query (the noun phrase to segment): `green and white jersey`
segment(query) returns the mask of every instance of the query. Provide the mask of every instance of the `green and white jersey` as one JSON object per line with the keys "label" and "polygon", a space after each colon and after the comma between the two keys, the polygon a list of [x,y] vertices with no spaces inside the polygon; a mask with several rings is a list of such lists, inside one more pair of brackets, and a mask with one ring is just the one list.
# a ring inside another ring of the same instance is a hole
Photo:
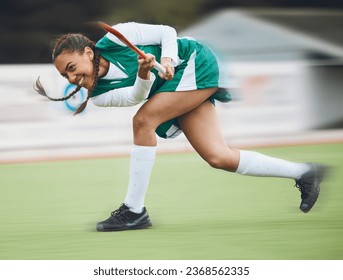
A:
{"label": "green and white jersey", "polygon": [[[107,34],[95,44],[103,57],[110,62],[110,71],[106,76],[98,80],[98,83],[92,94],[92,100],[95,105],[102,106],[130,106],[135,105],[143,100],[161,92],[166,92],[185,91],[215,87],[219,88],[217,92],[212,96],[212,101],[217,100],[224,102],[230,101],[231,97],[228,91],[228,82],[219,61],[214,53],[206,46],[195,40],[188,38],[177,38],[175,30],[169,26],[159,25],[152,25],[133,23],[126,23],[113,26],[119,31],[141,50],[154,55],[157,61],[160,61],[161,57],[170,57],[175,68],[174,79],[167,81],[159,77],[156,70],[152,69],[151,81],[145,81],[137,77],[138,63],[137,58],[137,54],[127,47],[121,41],[111,34]],[[164,128],[156,131],[159,136],[166,138],[171,137],[171,134]],[[178,132],[176,119],[169,122],[175,126],[172,133],[175,136]]]}

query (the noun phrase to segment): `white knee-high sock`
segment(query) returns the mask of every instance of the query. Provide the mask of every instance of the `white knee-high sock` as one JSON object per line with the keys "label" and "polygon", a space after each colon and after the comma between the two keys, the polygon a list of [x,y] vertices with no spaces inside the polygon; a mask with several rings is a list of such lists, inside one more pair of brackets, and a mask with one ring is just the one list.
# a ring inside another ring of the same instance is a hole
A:
{"label": "white knee-high sock", "polygon": [[279,177],[297,179],[306,172],[310,169],[309,165],[305,163],[296,163],[280,159],[267,156],[257,152],[240,150],[240,161],[236,172],[243,175],[259,176],[272,177]]}
{"label": "white knee-high sock", "polygon": [[129,183],[127,192],[126,197],[124,202],[133,212],[140,213],[144,206],[145,195],[147,191],[151,173],[153,166],[156,154],[156,146],[142,146],[134,145],[131,154],[130,164]]}

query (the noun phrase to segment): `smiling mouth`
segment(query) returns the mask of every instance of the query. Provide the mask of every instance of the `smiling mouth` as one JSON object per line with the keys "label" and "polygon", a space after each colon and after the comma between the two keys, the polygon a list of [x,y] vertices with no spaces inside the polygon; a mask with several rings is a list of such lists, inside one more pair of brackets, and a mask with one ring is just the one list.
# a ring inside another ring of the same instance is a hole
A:
{"label": "smiling mouth", "polygon": [[83,81],[84,81],[84,77],[81,77],[79,81],[78,80],[78,85],[82,87]]}

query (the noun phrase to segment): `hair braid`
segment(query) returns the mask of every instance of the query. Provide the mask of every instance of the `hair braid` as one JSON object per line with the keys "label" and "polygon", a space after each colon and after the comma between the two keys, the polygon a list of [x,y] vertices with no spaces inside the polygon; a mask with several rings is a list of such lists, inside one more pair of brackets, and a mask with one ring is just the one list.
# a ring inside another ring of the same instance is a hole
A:
{"label": "hair braid", "polygon": [[87,91],[87,96],[86,100],[82,103],[74,113],[74,115],[76,115],[82,112],[86,107],[89,100],[91,96],[93,91],[97,84],[99,71],[100,59],[100,54],[99,52],[95,47],[94,52],[94,59],[93,61],[95,69],[94,74],[94,82],[91,89]]}
{"label": "hair braid", "polygon": [[40,81],[40,77],[38,77],[34,86],[34,88],[36,91],[36,92],[49,99],[49,100],[56,101],[64,101],[70,98],[78,92],[81,88],[82,87],[78,85],[75,90],[68,95],[62,98],[53,98],[47,95],[46,91],[45,90]]}

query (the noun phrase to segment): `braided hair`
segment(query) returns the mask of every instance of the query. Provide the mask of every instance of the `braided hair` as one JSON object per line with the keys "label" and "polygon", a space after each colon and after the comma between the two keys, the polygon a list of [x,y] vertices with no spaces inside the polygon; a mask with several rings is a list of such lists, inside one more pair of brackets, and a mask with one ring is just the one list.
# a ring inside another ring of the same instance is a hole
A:
{"label": "braided hair", "polygon": [[[89,39],[85,36],[81,34],[74,34],[72,33],[63,35],[55,41],[54,47],[52,53],[52,57],[53,63],[57,57],[64,52],[71,53],[76,52],[83,53],[85,47],[90,47],[94,53],[94,57],[93,62],[95,71],[94,72],[94,82],[91,89],[88,91],[86,100],[80,105],[74,113],[74,115],[81,113],[85,109],[93,91],[97,84],[99,71],[100,57],[100,53],[97,49],[94,42]],[[69,95],[62,98],[53,98],[48,96],[38,77],[34,86],[35,91],[48,99],[54,101],[64,101],[70,98],[80,91],[81,87],[79,84]]]}

